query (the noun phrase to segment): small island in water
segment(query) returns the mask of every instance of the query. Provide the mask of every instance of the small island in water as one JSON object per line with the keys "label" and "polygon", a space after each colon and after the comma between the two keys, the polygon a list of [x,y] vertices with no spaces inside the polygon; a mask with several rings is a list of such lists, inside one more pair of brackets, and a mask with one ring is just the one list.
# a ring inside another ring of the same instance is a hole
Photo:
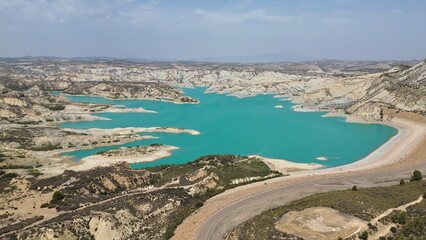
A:
{"label": "small island in water", "polygon": [[[253,210],[235,216],[244,221],[278,204],[275,199],[282,199],[282,191],[290,192],[283,204],[301,191],[322,191],[318,184],[330,190],[377,185],[405,177],[413,171],[413,165],[422,168],[426,130],[424,95],[418,94],[416,89],[424,87],[415,76],[426,70],[424,61],[409,68],[401,67],[396,63],[384,74],[378,68],[376,74],[361,72],[355,77],[324,78],[310,85],[308,79],[302,84],[285,73],[286,69],[270,83],[266,80],[262,82],[238,78],[238,72],[247,71],[243,65],[232,71],[226,70],[238,80],[222,83],[220,74],[213,71],[206,75],[213,66],[178,66],[199,79],[195,82],[176,81],[173,77],[159,82],[126,82],[126,72],[121,73],[121,81],[102,80],[103,71],[109,71],[116,63],[86,62],[77,63],[82,68],[97,68],[98,72],[89,77],[73,70],[74,63],[57,63],[30,61],[25,65],[10,60],[2,65],[10,74],[1,78],[2,129],[1,176],[5,222],[2,237],[37,238],[49,234],[64,236],[69,231],[79,231],[78,236],[130,236],[137,232],[151,239],[174,236],[178,239],[187,239],[196,234],[188,225],[196,226],[200,238],[209,237],[211,225],[206,217],[212,216],[208,209],[232,209],[239,206],[230,204],[238,199],[247,198],[244,208]],[[279,227],[286,221],[296,221],[297,216],[319,214],[325,217],[340,218],[342,213],[353,214],[344,209],[334,212],[329,209],[306,208],[306,212],[296,212],[290,217],[277,211],[283,218],[268,236],[285,234],[304,236],[317,229],[301,232],[296,228]],[[355,229],[364,229],[371,224],[381,229],[376,222],[368,223],[370,217],[360,218],[344,218],[336,223],[322,222],[324,228],[343,227],[352,222]],[[218,231],[215,236],[230,234],[228,238],[251,235],[236,224]],[[56,80],[37,80],[28,77],[28,70],[36,77],[41,66],[43,73],[56,74]],[[407,184],[410,193],[404,202],[416,201],[420,185]],[[372,83],[376,93],[363,96],[359,86]],[[253,196],[266,194],[274,188],[273,197],[265,204]],[[148,66],[130,63],[128,69],[138,68],[150,71]],[[401,79],[406,86],[413,86],[413,92],[401,87],[402,83],[391,79]],[[157,67],[166,72],[178,67],[172,65]],[[297,77],[309,79],[311,73],[305,72]],[[255,74],[271,74],[264,70],[254,69]],[[205,201],[214,196],[221,204]],[[294,190],[293,185],[303,183],[305,187]],[[124,230],[118,222],[133,226]],[[247,88],[241,90],[239,81],[244,81]],[[219,217],[226,212],[220,211],[213,216]],[[389,202],[388,208],[400,206]],[[371,228],[367,234],[376,234]],[[152,231],[143,230],[147,225]],[[53,70],[58,64],[61,70]],[[246,188],[234,188],[245,184]],[[100,226],[108,226],[108,232]],[[332,236],[325,232],[324,238]],[[341,92],[342,83],[346,90]]]}

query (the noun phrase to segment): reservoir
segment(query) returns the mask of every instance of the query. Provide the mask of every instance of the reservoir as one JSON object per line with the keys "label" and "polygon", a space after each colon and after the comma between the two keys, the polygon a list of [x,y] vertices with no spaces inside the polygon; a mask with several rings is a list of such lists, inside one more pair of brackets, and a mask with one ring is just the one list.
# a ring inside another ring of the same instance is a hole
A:
{"label": "reservoir", "polygon": [[158,113],[100,113],[95,115],[112,120],[81,122],[69,122],[59,125],[64,128],[101,128],[144,127],[175,127],[196,130],[202,134],[198,135],[163,133],[140,133],[157,137],[156,139],[141,140],[126,144],[65,153],[64,155],[73,157],[76,161],[99,152],[121,147],[146,145],[157,143],[179,147],[171,156],[152,162],[131,164],[133,168],[140,168],[165,164],[179,164],[191,161],[203,155],[218,154],[259,155],[269,158],[282,159],[302,163],[317,163],[327,167],[343,165],[362,159],[393,137],[398,131],[394,128],[380,124],[369,124],[347,123],[344,118],[330,117],[322,117],[325,112],[295,112],[292,108],[293,104],[289,101],[276,98],[272,95],[258,95],[253,97],[241,98],[211,93],[204,93],[205,88],[184,89],[185,94],[200,100],[200,104],[176,104],[168,102],[145,100],[111,100],[100,97],[80,96],[67,96],[71,101],[78,102],[118,105],[129,108],[144,108]]}

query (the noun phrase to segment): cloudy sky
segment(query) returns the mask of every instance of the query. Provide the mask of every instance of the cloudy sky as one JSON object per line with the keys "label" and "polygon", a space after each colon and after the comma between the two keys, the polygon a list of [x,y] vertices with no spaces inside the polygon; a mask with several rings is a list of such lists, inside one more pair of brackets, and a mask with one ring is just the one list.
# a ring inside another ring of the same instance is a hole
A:
{"label": "cloudy sky", "polygon": [[426,1],[422,0],[272,0],[265,1],[245,0],[236,1],[227,0],[159,0],[155,1],[127,0],[0,0],[0,57],[39,56],[83,57],[87,56],[130,57],[153,59],[199,59],[209,57],[247,56],[262,54],[291,54],[317,59],[369,59],[373,60],[392,59],[400,60],[417,59],[424,59],[426,55]]}

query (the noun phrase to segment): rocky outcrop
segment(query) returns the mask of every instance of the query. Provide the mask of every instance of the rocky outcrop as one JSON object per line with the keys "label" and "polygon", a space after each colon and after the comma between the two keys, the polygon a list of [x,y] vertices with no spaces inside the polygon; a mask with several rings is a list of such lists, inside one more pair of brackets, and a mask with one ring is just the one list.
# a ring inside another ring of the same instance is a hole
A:
{"label": "rocky outcrop", "polygon": [[12,97],[2,97],[4,98],[0,99],[0,103],[3,103],[9,105],[20,107],[28,107],[30,104],[26,101],[18,98]]}
{"label": "rocky outcrop", "polygon": [[[131,239],[135,237],[139,239],[170,239],[176,227],[190,214],[203,205],[206,199],[226,189],[235,187],[233,180],[237,171],[240,178],[252,178],[269,176],[276,177],[281,175],[270,169],[258,159],[231,155],[213,155],[203,157],[183,165],[172,165],[136,170],[130,168],[129,164],[121,163],[107,167],[102,167],[80,172],[66,171],[60,175],[45,179],[31,179],[24,191],[8,190],[1,191],[5,209],[9,213],[4,215],[0,225],[0,238],[23,239],[43,239],[47,238],[68,239]],[[28,212],[14,207],[19,205],[24,201],[30,201],[32,205],[35,199],[39,203]],[[52,191],[59,192],[57,200],[51,201],[53,195]],[[40,213],[37,218],[32,219],[34,213]],[[41,208],[40,203],[51,208]],[[0,185],[5,180],[0,177]]]}
{"label": "rocky outcrop", "polygon": [[58,90],[71,95],[92,95],[115,99],[146,99],[167,101],[171,101],[177,103],[197,103],[197,100],[183,95],[182,91],[162,83],[144,82],[114,82],[108,81],[72,82],[49,81],[47,82],[36,83],[46,90]]}
{"label": "rocky outcrop", "polygon": [[2,84],[0,99],[0,119],[10,122],[23,123],[30,123],[45,122],[46,120],[45,115],[48,115],[57,110],[63,109],[61,100],[56,97],[50,95],[43,91],[37,86],[33,86],[31,87],[18,80],[12,84],[5,80],[1,78],[8,87]]}
{"label": "rocky outcrop", "polygon": [[414,112],[422,114],[426,114],[426,62],[422,62],[410,68],[405,67],[401,68],[396,68],[382,74],[378,77],[375,80],[365,92],[365,96],[359,99],[347,109],[347,112],[353,115],[361,117],[365,119],[381,120],[383,108],[389,108],[403,111]]}
{"label": "rocky outcrop", "polygon": [[[7,70],[8,74],[0,78],[17,79],[22,82],[3,81],[3,85],[18,89],[36,83],[44,90],[60,90],[66,93],[94,95],[110,98],[133,98],[163,100],[181,103],[196,103],[194,99],[184,96],[181,91],[173,87],[185,87],[202,86],[207,87],[207,91],[233,95],[243,97],[264,93],[271,93],[290,98],[296,103],[301,105],[300,110],[340,110],[344,113],[367,120],[380,120],[381,116],[380,112],[383,107],[389,107],[406,111],[423,112],[424,94],[421,90],[424,83],[424,62],[412,67],[396,62],[374,62],[336,61],[329,60],[298,63],[256,64],[194,64],[190,65],[180,64],[137,64],[126,62],[63,62],[59,63],[43,62],[36,64],[29,64],[24,68],[18,64],[8,63],[0,67]],[[413,64],[412,61],[404,64]]]}

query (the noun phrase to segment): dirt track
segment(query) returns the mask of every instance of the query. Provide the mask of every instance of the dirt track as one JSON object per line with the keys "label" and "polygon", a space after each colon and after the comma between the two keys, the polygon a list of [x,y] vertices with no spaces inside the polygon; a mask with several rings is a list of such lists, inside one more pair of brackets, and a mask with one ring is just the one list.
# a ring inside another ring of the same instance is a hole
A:
{"label": "dirt track", "polygon": [[[204,206],[184,221],[176,230],[174,239],[222,239],[228,231],[252,217],[266,210],[287,204],[293,201],[316,193],[349,188],[355,185],[359,187],[367,187],[393,185],[401,178],[408,178],[415,168],[426,173],[426,143],[425,134],[426,126],[424,121],[415,121],[414,127],[396,144],[388,146],[389,151],[385,151],[384,155],[374,162],[370,159],[362,164],[358,164],[358,169],[340,171],[316,170],[297,176],[273,179],[263,182],[252,184],[229,190],[208,200]],[[365,165],[376,165],[370,169]],[[405,148],[400,145],[406,144]]]}
{"label": "dirt track", "polygon": [[332,177],[321,180],[315,180],[307,182],[292,184],[270,191],[261,193],[239,201],[220,210],[210,217],[201,227],[197,234],[196,239],[222,239],[227,232],[241,223],[266,210],[276,207],[284,205],[298,199],[317,193],[334,190],[347,189],[355,185],[362,187],[385,186],[396,184],[401,177],[408,178],[414,169],[419,169],[426,173],[426,163],[423,164],[391,171],[376,172],[350,176],[344,176]]}

